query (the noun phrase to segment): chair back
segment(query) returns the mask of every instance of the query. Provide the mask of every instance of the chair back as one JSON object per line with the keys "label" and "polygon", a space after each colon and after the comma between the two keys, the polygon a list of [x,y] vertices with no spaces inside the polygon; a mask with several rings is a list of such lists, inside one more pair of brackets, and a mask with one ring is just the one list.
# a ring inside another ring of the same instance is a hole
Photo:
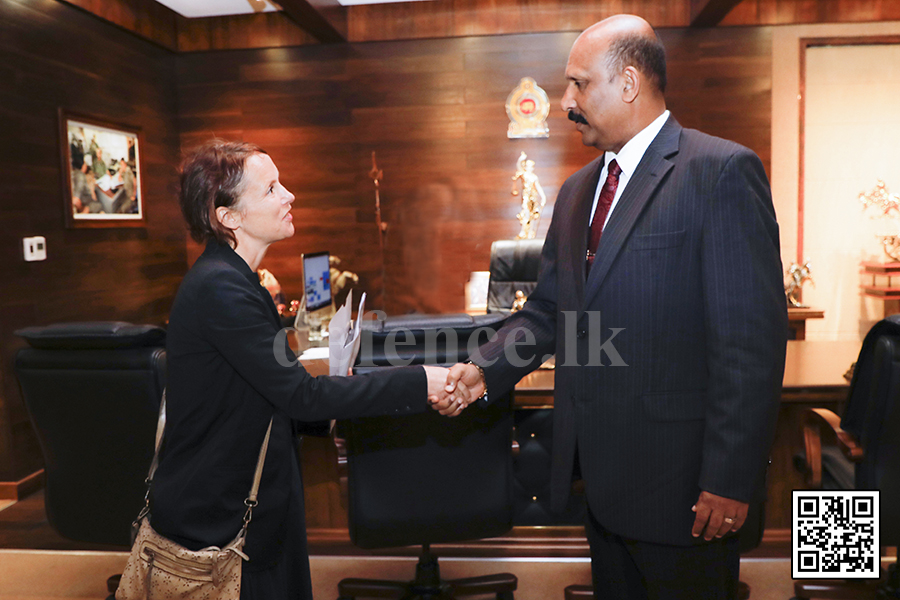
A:
{"label": "chair back", "polygon": [[854,435],[863,449],[863,459],[855,465],[855,488],[859,490],[880,490],[881,517],[880,521],[881,541],[883,545],[900,545],[900,315],[893,315],[876,324],[866,336],[855,369],[846,406],[841,423],[843,429]]}
{"label": "chair back", "polygon": [[165,331],[157,327],[114,322],[74,323],[28,328],[15,332],[31,344],[16,353],[15,369],[24,401],[42,450],[45,464],[45,504],[49,523],[62,536],[77,541],[128,546],[130,542],[130,525],[143,505],[146,477],[154,450],[154,438],[160,398],[165,385]]}
{"label": "chair back", "polygon": [[488,292],[487,313],[509,314],[518,291],[522,291],[527,298],[535,287],[538,277],[544,240],[504,240],[493,242],[491,247],[490,274]]}
{"label": "chair back", "polygon": [[[361,548],[378,548],[460,541],[500,535],[512,528],[512,497],[513,489],[511,452],[513,419],[509,396],[495,399],[487,409],[472,405],[456,418],[443,417],[434,411],[403,417],[380,417],[346,420],[339,423],[339,434],[346,440],[349,530],[352,541]],[[460,344],[439,347],[437,354],[449,364],[467,359],[465,338],[475,329],[475,321],[465,315],[414,318],[415,331],[409,326],[413,339],[423,341],[431,330],[456,329]],[[367,349],[365,340],[359,362],[366,365],[373,362],[370,351],[382,357],[388,353],[377,345],[387,338],[379,333],[371,338]],[[422,346],[398,346],[397,351],[409,350],[402,358],[412,358],[415,364],[426,363]],[[408,317],[384,323],[389,331],[396,331]],[[356,373],[365,373],[385,366],[356,367]]]}

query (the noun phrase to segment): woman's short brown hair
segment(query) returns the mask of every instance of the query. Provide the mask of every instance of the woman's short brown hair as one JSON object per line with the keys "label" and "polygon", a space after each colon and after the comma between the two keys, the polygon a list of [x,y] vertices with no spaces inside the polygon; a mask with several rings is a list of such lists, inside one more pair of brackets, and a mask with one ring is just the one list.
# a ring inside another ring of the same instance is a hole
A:
{"label": "woman's short brown hair", "polygon": [[181,169],[180,207],[193,239],[199,243],[205,243],[215,239],[222,243],[236,244],[234,233],[219,222],[215,212],[218,207],[234,207],[242,191],[244,169],[247,158],[255,154],[268,154],[256,144],[244,142],[230,142],[214,138],[190,152],[183,161]]}

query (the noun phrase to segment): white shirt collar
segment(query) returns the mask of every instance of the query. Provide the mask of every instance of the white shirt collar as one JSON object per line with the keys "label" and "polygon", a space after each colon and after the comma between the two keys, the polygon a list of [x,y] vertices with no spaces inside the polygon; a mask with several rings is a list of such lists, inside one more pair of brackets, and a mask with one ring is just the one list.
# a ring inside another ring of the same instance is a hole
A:
{"label": "white shirt collar", "polygon": [[623,173],[629,176],[635,171],[647,149],[659,133],[669,116],[671,112],[667,110],[627,142],[617,154],[607,151],[605,155],[605,165],[609,165],[612,160],[616,160]]}
{"label": "white shirt collar", "polygon": [[606,178],[610,162],[615,159],[622,170],[620,174],[617,188],[613,202],[604,222],[604,228],[617,205],[618,201],[649,146],[657,136],[670,115],[670,111],[666,110],[646,127],[627,142],[617,154],[610,152],[605,152],[605,160],[595,192],[591,211],[592,219],[597,206],[601,190]]}

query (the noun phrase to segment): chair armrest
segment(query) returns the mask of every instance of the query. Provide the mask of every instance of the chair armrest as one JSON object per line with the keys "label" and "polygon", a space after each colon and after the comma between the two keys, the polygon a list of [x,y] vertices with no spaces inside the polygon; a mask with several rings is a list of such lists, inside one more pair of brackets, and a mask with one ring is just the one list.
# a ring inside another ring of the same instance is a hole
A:
{"label": "chair armrest", "polygon": [[859,462],[863,456],[863,449],[853,435],[843,430],[840,426],[840,418],[832,410],[818,408],[804,411],[801,423],[806,457],[806,472],[807,484],[815,488],[821,487],[822,481],[822,442],[823,430],[830,433],[844,456],[852,462]]}

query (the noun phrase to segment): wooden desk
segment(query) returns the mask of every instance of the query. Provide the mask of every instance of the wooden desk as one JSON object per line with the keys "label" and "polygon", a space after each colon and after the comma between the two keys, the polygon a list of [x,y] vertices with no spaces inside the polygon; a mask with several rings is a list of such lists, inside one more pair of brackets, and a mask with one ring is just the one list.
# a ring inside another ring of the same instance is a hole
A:
{"label": "wooden desk", "polygon": [[871,280],[860,284],[861,295],[878,299],[884,301],[884,316],[900,312],[900,287],[895,285],[894,278],[900,277],[900,262],[884,263],[863,261],[860,266],[860,274],[867,278],[871,277]]}
{"label": "wooden desk", "polygon": [[787,308],[788,314],[789,327],[793,334],[793,340],[805,340],[806,321],[810,319],[820,319],[824,318],[824,311],[819,309],[811,308],[802,308],[790,306]]}

